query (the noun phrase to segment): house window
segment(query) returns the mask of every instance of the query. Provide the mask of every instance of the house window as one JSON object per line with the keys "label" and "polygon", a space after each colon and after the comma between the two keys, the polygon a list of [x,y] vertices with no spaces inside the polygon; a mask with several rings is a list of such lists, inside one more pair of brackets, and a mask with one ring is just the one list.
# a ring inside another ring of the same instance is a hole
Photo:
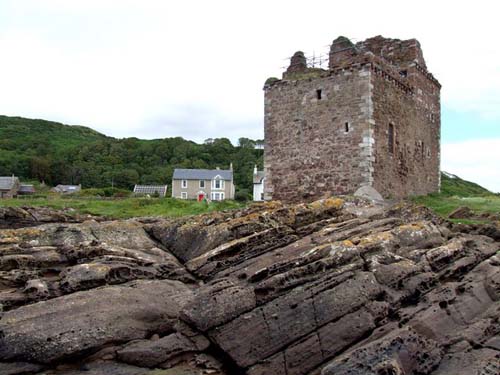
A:
{"label": "house window", "polygon": [[224,188],[224,180],[222,180],[218,175],[212,182],[212,189],[217,190],[223,190]]}
{"label": "house window", "polygon": [[321,100],[322,98],[322,91],[323,90],[320,89],[316,90],[316,96],[318,100]]}
{"label": "house window", "polygon": [[222,192],[215,192],[211,193],[211,199],[215,201],[220,201],[224,200],[224,193]]}
{"label": "house window", "polygon": [[388,150],[390,154],[393,154],[394,152],[394,126],[393,124],[389,124],[388,135]]}
{"label": "house window", "polygon": [[181,199],[187,199],[187,192],[181,192]]}
{"label": "house window", "polygon": [[348,133],[350,129],[349,123],[347,122],[346,121],[344,126],[345,128],[345,133]]}
{"label": "house window", "polygon": [[199,187],[201,188],[205,188],[205,180],[200,180],[199,183]]}
{"label": "house window", "polygon": [[188,181],[186,180],[182,180],[182,185],[181,183],[182,188],[187,188],[188,186]]}

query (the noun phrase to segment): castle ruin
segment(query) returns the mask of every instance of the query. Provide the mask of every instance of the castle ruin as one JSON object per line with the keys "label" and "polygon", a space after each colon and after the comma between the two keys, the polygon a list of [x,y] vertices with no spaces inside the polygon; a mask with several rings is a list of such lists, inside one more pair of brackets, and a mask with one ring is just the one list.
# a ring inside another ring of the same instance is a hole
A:
{"label": "castle ruin", "polygon": [[377,36],[355,44],[345,37],[339,37],[331,44],[328,69],[309,67],[302,51],[295,53],[288,68],[281,79],[267,79],[265,86],[265,167],[266,175],[265,198],[293,202],[317,199],[328,195],[351,194],[362,186],[371,186],[386,198],[426,194],[440,190],[440,84],[427,69],[419,42],[414,39],[404,41]]}

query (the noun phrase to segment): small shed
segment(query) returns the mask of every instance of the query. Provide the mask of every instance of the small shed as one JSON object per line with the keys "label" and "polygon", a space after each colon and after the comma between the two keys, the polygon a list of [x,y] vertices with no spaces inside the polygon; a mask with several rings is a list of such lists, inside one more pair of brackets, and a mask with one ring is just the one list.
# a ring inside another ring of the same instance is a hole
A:
{"label": "small shed", "polygon": [[36,193],[36,189],[35,189],[34,185],[28,184],[21,184],[19,187],[18,194],[21,195],[32,195]]}
{"label": "small shed", "polygon": [[167,189],[168,185],[135,185],[133,190],[134,194],[139,195],[153,195],[158,194],[159,197],[165,197],[167,193]]}
{"label": "small shed", "polygon": [[7,177],[3,176],[1,177],[0,178],[0,198],[12,198],[17,196],[20,184],[19,180],[17,177],[13,176],[9,176]]}

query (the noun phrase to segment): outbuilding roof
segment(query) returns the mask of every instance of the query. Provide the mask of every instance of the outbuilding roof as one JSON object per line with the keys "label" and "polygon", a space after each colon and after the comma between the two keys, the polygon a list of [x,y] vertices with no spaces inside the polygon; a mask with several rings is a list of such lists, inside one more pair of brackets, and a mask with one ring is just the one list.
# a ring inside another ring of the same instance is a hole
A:
{"label": "outbuilding roof", "polygon": [[180,180],[213,180],[216,176],[220,176],[224,180],[232,180],[233,174],[233,170],[221,170],[217,169],[213,170],[201,169],[174,169],[173,179]]}
{"label": "outbuilding roof", "polygon": [[15,187],[15,183],[19,183],[19,179],[17,177],[9,176],[7,177],[0,177],[0,190],[10,190]]}
{"label": "outbuilding roof", "polygon": [[135,185],[134,188],[134,193],[137,194],[153,194],[157,193],[161,197],[165,197],[167,192],[167,185]]}
{"label": "outbuilding roof", "polygon": [[20,184],[18,192],[21,193],[35,193],[36,191],[34,185],[26,184]]}
{"label": "outbuilding roof", "polygon": [[81,191],[81,185],[64,185],[60,184],[50,190],[54,191],[52,192],[65,193],[73,193]]}

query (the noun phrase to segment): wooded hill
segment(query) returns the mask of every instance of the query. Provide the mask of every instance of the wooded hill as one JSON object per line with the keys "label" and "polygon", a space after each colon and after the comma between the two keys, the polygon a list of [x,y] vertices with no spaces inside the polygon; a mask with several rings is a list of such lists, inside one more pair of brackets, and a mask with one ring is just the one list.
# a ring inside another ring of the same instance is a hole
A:
{"label": "wooded hill", "polygon": [[51,185],[60,184],[80,184],[84,187],[99,187],[114,186],[130,189],[135,184],[170,184],[174,168],[216,168],[227,169],[233,162],[235,183],[240,194],[249,194],[252,188],[252,174],[255,163],[262,169],[263,159],[263,150],[255,148],[256,141],[245,138],[239,138],[239,143],[236,147],[226,138],[208,139],[202,145],[179,137],[150,140],[143,140],[135,138],[118,139],[106,136],[87,127],[79,126],[70,126],[54,122],[16,117],[0,116],[0,175],[9,175],[14,174],[24,179],[35,179]]}

